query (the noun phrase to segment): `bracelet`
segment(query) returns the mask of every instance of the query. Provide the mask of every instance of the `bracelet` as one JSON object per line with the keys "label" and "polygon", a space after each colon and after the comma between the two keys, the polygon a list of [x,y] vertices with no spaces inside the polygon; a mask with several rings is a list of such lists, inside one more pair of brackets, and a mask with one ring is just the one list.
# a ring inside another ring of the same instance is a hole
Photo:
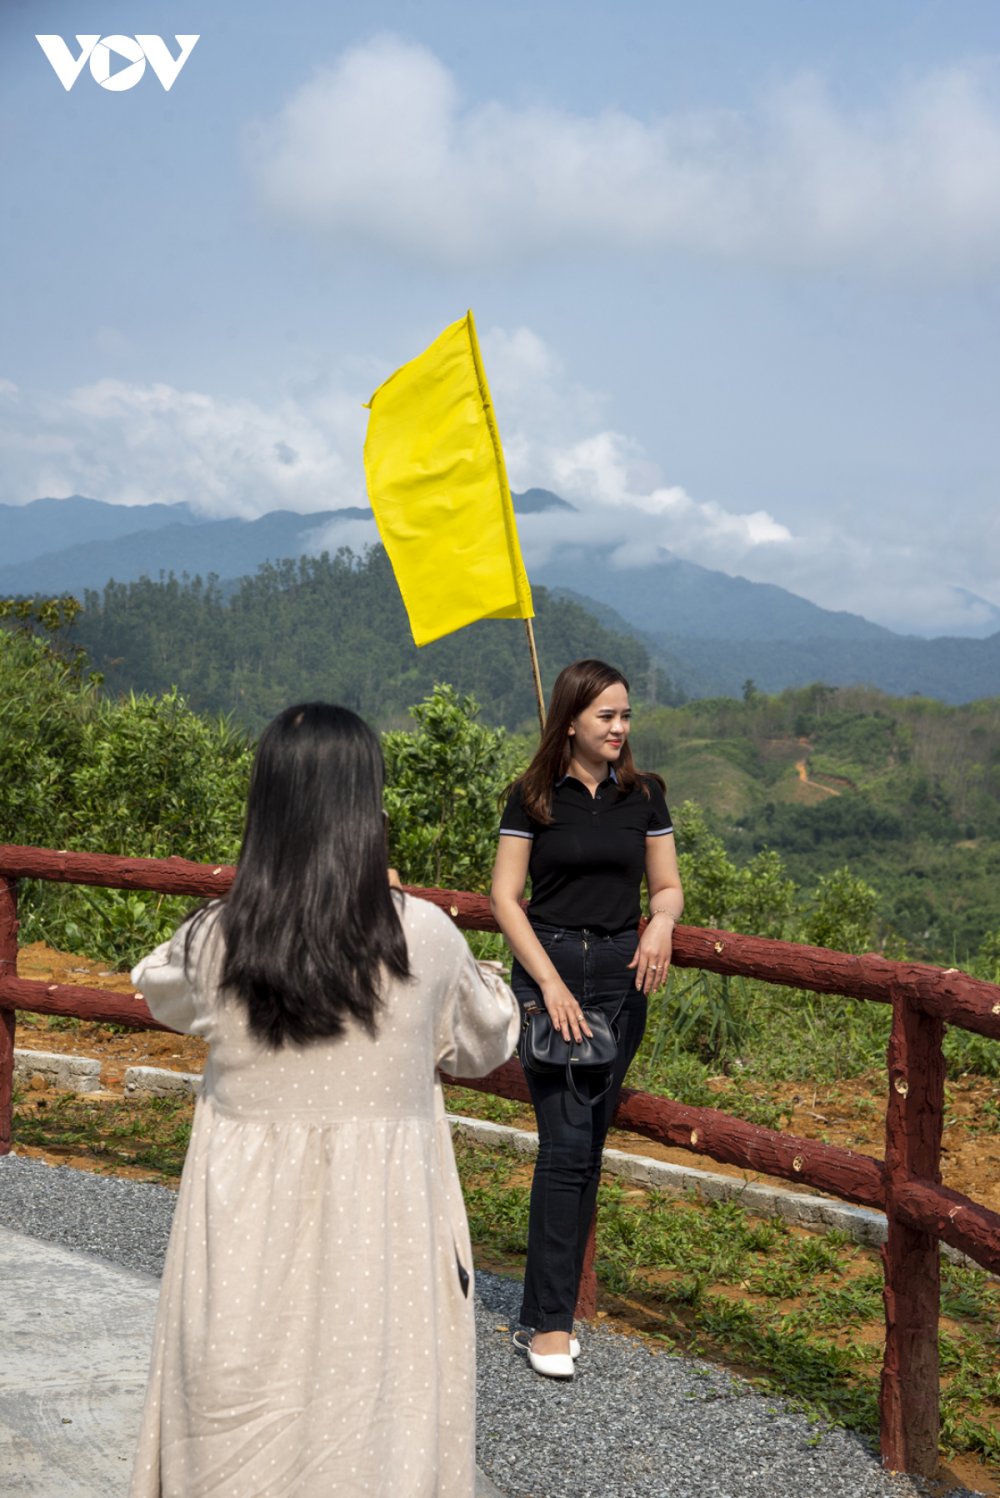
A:
{"label": "bracelet", "polygon": [[668,916],[676,923],[676,917],[668,910],[655,910],[651,908],[650,911],[650,917],[663,915]]}

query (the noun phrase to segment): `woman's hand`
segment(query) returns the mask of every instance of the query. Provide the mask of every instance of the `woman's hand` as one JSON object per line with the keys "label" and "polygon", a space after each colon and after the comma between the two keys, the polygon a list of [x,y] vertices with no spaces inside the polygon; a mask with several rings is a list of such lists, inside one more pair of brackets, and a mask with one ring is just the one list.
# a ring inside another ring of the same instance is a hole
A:
{"label": "woman's hand", "polygon": [[673,917],[668,914],[658,914],[650,918],[639,941],[635,954],[627,967],[636,969],[635,988],[646,995],[665,985],[668,976],[672,950]]}
{"label": "woman's hand", "polygon": [[552,980],[541,984],[544,1002],[554,1028],[559,1031],[567,1042],[572,1038],[578,1044],[585,1035],[589,1039],[593,1033],[586,1021],[580,1004],[560,978],[556,977]]}

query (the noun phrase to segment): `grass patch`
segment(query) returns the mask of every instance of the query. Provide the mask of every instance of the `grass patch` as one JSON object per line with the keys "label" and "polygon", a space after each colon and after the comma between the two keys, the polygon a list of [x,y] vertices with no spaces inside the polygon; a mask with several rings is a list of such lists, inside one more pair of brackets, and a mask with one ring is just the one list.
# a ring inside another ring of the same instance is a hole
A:
{"label": "grass patch", "polygon": [[[884,1335],[881,1271],[877,1254],[839,1233],[812,1235],[776,1219],[755,1219],[735,1202],[702,1203],[610,1180],[601,1186],[597,1269],[604,1307],[678,1352],[717,1361],[744,1373],[759,1390],[788,1398],[814,1417],[848,1427],[875,1441],[878,1434],[877,1396]],[[942,1445],[946,1455],[968,1454],[992,1465],[1000,1463],[1000,1374],[997,1370],[997,1327],[1000,1322],[1000,1287],[982,1271],[957,1268],[946,1262],[942,1265]],[[511,1149],[492,1149],[460,1136],[454,1140],[473,1238],[483,1262],[518,1273],[526,1247],[531,1164]]]}
{"label": "grass patch", "polygon": [[59,1093],[44,1099],[27,1092],[14,1092],[14,1138],[17,1146],[30,1146],[104,1173],[141,1173],[143,1178],[174,1186],[181,1173],[191,1130],[193,1099],[154,1098],[113,1101],[71,1093]]}
{"label": "grass patch", "polygon": [[445,1088],[447,1111],[493,1122],[508,1124],[523,1123],[535,1128],[534,1115],[530,1105],[503,1098],[474,1089],[449,1086]]}
{"label": "grass patch", "polygon": [[966,1126],[971,1133],[1000,1133],[1000,1097],[985,1099],[980,1106],[980,1115],[978,1120],[969,1122]]}
{"label": "grass patch", "polygon": [[827,995],[819,995],[738,978],[727,978],[700,972],[693,981],[688,972],[671,971],[667,989],[651,998],[645,1039],[633,1067],[650,1091],[669,1090],[671,1073],[678,1063],[698,1059],[716,1071],[753,1076],[762,1081],[833,1081],[860,1075],[884,1065],[891,1015],[887,1005]]}

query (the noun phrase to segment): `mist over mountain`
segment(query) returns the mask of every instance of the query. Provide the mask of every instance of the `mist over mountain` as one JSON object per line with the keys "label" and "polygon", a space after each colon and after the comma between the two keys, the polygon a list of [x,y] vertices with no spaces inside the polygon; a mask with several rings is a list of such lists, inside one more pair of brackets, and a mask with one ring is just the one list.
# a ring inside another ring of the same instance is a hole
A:
{"label": "mist over mountain", "polygon": [[[337,548],[339,528],[349,522],[372,522],[368,507],[340,508],[309,514],[275,510],[255,520],[201,518],[184,505],[119,506],[76,496],[63,500],[42,499],[22,507],[0,505],[0,593],[71,592],[80,597],[87,588],[101,588],[110,578],[123,583],[162,572],[234,579],[252,573],[262,563]],[[893,633],[855,615],[827,611],[779,587],[746,581],[678,558],[662,547],[653,548],[648,567],[612,569],[599,549],[574,546],[570,524],[566,547],[530,572],[534,581],[609,605],[632,626],[654,636],[772,640],[780,638],[890,639]],[[573,506],[549,490],[534,488],[512,495],[516,512],[528,516],[554,511],[573,513]]]}
{"label": "mist over mountain", "polygon": [[[610,627],[635,633],[678,685],[691,696],[739,695],[748,679],[767,693],[822,680],[831,685],[870,684],[897,695],[922,694],[957,703],[1000,694],[1000,631],[985,638],[921,639],[899,635],[854,613],[824,609],[787,590],[706,568],[653,545],[647,565],[625,569],[610,565],[606,548],[574,544],[573,506],[550,490],[532,488],[513,496],[516,512],[527,517],[565,511],[567,543],[531,569],[532,580],[574,600]],[[349,546],[357,553],[375,538],[368,507],[344,507],[308,514],[277,510],[253,520],[204,518],[185,504],[114,505],[81,496],[39,499],[25,506],[0,505],[0,595],[75,593],[162,575],[220,577],[227,585],[254,574],[262,564]],[[1000,615],[988,601],[976,598],[982,629]]]}
{"label": "mist over mountain", "polygon": [[1000,630],[1000,609],[990,601],[962,587],[952,585],[950,592],[964,604],[970,621],[964,628],[954,631],[956,637],[986,638]]}
{"label": "mist over mountain", "polygon": [[[273,511],[251,521],[241,519],[205,520],[183,505],[119,506],[77,497],[61,501],[41,500],[24,507],[0,506],[0,593],[71,593],[81,597],[86,589],[101,589],[109,579],[126,582],[167,573],[236,578],[255,572],[262,563],[316,552],[315,535],[335,521],[371,520],[368,508],[349,507],[304,515],[288,511]],[[8,548],[8,524],[14,544]]]}

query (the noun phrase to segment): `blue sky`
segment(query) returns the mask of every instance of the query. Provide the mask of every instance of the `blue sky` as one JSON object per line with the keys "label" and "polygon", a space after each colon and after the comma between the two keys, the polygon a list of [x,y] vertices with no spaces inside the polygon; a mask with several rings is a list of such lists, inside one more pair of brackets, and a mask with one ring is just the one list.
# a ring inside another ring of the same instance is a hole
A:
{"label": "blue sky", "polygon": [[[0,10],[0,269],[0,501],[79,492],[117,503],[185,500],[212,516],[330,508],[362,502],[363,402],[383,378],[471,305],[475,311],[514,487],[551,486],[581,508],[575,538],[604,549],[621,586],[663,546],[701,564],[788,587],[829,608],[847,608],[899,629],[928,634],[996,628],[970,593],[1000,606],[1000,316],[1000,8],[993,0],[813,5],[804,0],[608,3],[385,3],[3,0]],[[80,35],[200,37],[169,92],[148,67],[134,89],[103,89],[86,66],[67,93],[34,37]],[[530,571],[560,539],[550,526],[525,520],[521,534]],[[369,532],[358,524],[327,537],[361,543]]]}

